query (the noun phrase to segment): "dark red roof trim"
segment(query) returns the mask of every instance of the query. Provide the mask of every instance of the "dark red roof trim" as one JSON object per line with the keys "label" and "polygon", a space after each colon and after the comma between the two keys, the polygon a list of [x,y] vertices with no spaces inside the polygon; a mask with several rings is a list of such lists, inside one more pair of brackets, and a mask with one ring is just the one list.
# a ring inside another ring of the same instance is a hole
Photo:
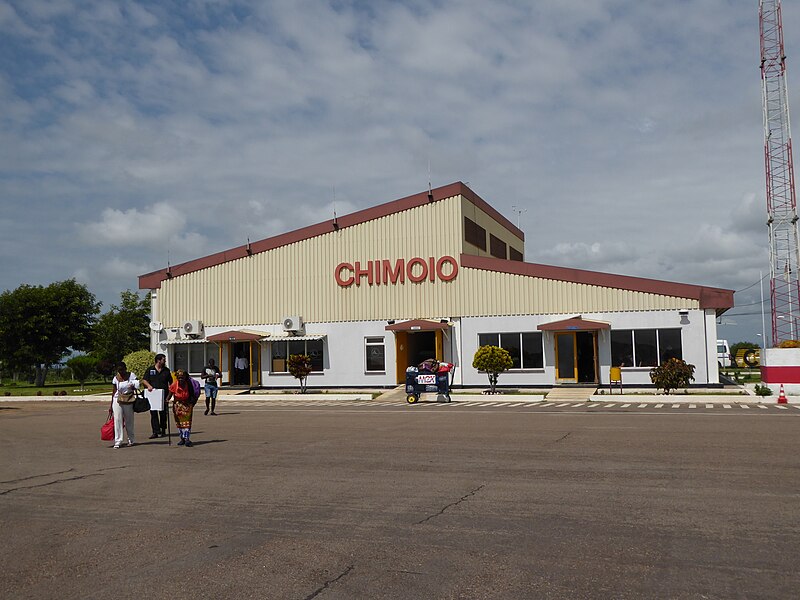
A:
{"label": "dark red roof trim", "polygon": [[235,341],[239,342],[244,341],[254,341],[259,340],[268,335],[267,333],[257,334],[240,331],[229,331],[223,332],[208,337],[207,340],[214,342]]}
{"label": "dark red roof trim", "polygon": [[582,317],[578,316],[572,318],[538,325],[537,329],[544,331],[595,331],[605,329],[611,329],[608,323],[583,319]]}
{"label": "dark red roof trim", "polygon": [[293,231],[214,254],[139,276],[139,289],[158,289],[165,279],[179,276],[263,252],[373,220],[455,196],[461,195],[492,217],[520,240],[524,242],[524,233],[520,230],[463,183],[457,182],[431,190],[432,201],[427,191],[339,217],[334,225],[333,219]]}
{"label": "dark red roof trim", "polygon": [[734,306],[733,290],[678,283],[569,268],[506,260],[490,257],[484,257],[462,254],[459,259],[462,267],[561,281],[677,297],[693,299],[698,300],[701,309],[716,309],[719,314]]}
{"label": "dark red roof trim", "polygon": [[448,329],[450,326],[448,322],[438,322],[426,320],[414,319],[385,326],[385,330],[392,331],[409,331],[413,330],[424,331],[431,331]]}

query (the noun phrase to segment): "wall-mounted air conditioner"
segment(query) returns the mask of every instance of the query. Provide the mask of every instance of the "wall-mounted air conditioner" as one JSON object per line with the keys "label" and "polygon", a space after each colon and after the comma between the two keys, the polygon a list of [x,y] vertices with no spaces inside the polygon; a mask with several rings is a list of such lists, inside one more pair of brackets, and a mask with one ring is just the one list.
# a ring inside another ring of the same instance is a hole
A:
{"label": "wall-mounted air conditioner", "polygon": [[201,337],[203,334],[204,327],[202,322],[198,320],[194,320],[190,321],[187,321],[183,324],[182,329],[182,333],[186,336],[192,338]]}
{"label": "wall-mounted air conditioner", "polygon": [[290,316],[284,318],[282,323],[284,331],[291,332],[297,332],[302,330],[304,326],[303,322],[302,317],[298,316]]}

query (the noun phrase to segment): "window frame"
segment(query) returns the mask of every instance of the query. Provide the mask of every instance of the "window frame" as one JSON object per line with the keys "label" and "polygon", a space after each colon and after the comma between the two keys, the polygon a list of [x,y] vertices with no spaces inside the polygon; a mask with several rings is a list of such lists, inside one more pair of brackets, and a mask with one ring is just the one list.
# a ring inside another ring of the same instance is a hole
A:
{"label": "window frame", "polygon": [[[666,333],[669,332],[673,334],[677,333],[677,340],[680,344],[677,358],[683,359],[683,342],[682,335],[683,329],[679,327],[663,327],[659,328],[641,328],[621,329],[611,330],[610,340],[611,350],[612,366],[618,366],[624,369],[651,369],[664,363],[664,356],[667,350],[661,346],[666,344],[668,340],[662,340],[662,332]],[[637,343],[636,336],[637,331],[643,336],[652,332],[655,334],[655,355],[656,365],[642,365],[636,364],[640,362],[637,356],[637,345],[643,348],[645,347],[645,341]],[[615,344],[614,340],[615,334],[618,336],[626,333],[630,334],[626,346],[629,346],[631,350],[630,357],[633,364],[627,365],[615,364],[618,362],[625,362],[615,360],[618,356],[614,349]]]}
{"label": "window frame", "polygon": [[[324,338],[317,340],[274,340],[270,341],[269,356],[269,375],[276,375],[289,374],[288,367],[288,357],[294,354],[298,354],[297,351],[290,349],[290,344],[303,344],[302,354],[310,356],[308,346],[309,342],[321,344],[320,355],[319,360],[312,356],[312,374],[324,373],[325,369],[324,363],[325,359],[325,349]],[[275,370],[274,365],[276,360],[284,360],[284,370]],[[276,346],[282,346],[284,350],[283,357],[276,357],[275,350]],[[315,369],[314,367],[321,363],[321,369]]]}
{"label": "window frame", "polygon": [[[478,333],[478,347],[489,345],[498,346],[502,348],[502,336],[517,336],[519,353],[519,367],[512,367],[508,372],[520,372],[541,371],[545,369],[546,365],[544,347],[544,337],[541,331],[505,331],[501,332],[494,332]],[[538,353],[541,357],[541,366],[528,366],[524,364],[526,354],[536,356],[537,353],[526,352],[526,348],[524,341],[526,335],[538,337]],[[482,343],[481,337],[487,338],[489,336],[494,336],[495,341],[488,344]]]}
{"label": "window frame", "polygon": [[[386,374],[386,341],[385,336],[364,336],[364,374]],[[371,347],[378,347],[382,348],[383,354],[382,356],[383,368],[379,370],[377,369],[369,369],[370,363],[368,356],[368,352]],[[375,340],[380,340],[379,342]]]}

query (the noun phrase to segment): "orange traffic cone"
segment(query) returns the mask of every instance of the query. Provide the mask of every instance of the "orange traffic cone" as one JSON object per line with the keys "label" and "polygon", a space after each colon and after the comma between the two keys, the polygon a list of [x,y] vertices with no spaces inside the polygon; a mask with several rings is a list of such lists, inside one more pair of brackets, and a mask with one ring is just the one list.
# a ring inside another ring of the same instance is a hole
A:
{"label": "orange traffic cone", "polygon": [[783,384],[781,384],[780,387],[779,398],[778,396],[777,403],[780,404],[785,404],[789,401],[788,400],[785,394]]}

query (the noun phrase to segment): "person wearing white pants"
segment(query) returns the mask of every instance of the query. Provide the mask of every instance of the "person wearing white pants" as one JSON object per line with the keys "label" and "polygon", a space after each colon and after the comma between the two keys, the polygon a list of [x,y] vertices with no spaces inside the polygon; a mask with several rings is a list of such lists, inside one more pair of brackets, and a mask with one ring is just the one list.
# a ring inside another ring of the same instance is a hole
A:
{"label": "person wearing white pants", "polygon": [[113,380],[112,403],[112,409],[114,417],[114,427],[115,433],[114,448],[119,449],[123,441],[123,422],[128,438],[128,446],[132,446],[135,444],[133,403],[126,403],[120,404],[118,401],[121,394],[125,396],[138,389],[140,384],[135,374],[129,372],[124,362],[120,362],[117,367],[117,373]]}

